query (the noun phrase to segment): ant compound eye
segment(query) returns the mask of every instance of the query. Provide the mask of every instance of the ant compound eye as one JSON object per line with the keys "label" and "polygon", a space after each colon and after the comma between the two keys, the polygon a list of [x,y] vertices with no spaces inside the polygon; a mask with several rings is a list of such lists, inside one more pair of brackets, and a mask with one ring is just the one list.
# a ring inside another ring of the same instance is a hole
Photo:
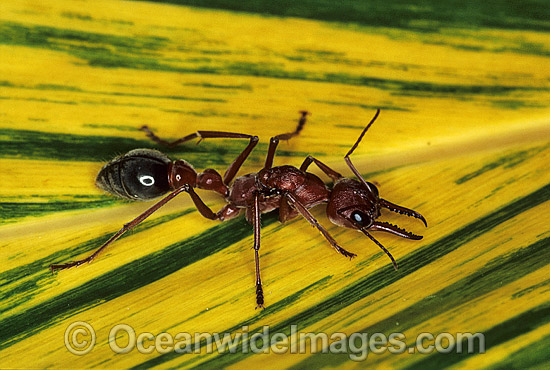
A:
{"label": "ant compound eye", "polygon": [[358,211],[355,211],[351,213],[351,219],[353,223],[357,225],[362,227],[369,226],[371,222],[371,218],[369,216],[362,212]]}
{"label": "ant compound eye", "polygon": [[143,175],[139,177],[139,179],[140,183],[145,186],[150,186],[154,185],[155,181],[153,177],[149,175]]}
{"label": "ant compound eye", "polygon": [[351,216],[354,221],[360,224],[362,224],[364,219],[363,215],[359,212],[353,212]]}

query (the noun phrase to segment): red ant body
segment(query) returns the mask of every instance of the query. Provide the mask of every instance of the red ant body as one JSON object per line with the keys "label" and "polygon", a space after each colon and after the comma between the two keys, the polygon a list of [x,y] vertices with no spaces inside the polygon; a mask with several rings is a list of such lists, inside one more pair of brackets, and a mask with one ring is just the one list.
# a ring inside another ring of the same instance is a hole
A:
{"label": "red ant body", "polygon": [[[280,140],[287,140],[299,134],[305,123],[308,112],[302,110],[299,123],[295,131],[271,138],[264,167],[258,172],[239,177],[230,185],[237,172],[258,142],[258,136],[235,133],[212,131],[200,131],[172,142],[160,139],[145,126],[141,128],[152,140],[162,145],[175,146],[195,138],[244,138],[250,140],[249,144],[228,168],[223,177],[212,168],[198,174],[189,163],[183,160],[172,161],[162,153],[148,149],[136,149],[111,161],[100,170],[96,182],[100,188],[116,196],[134,200],[147,200],[171,193],[123,227],[88,258],[64,264],[51,265],[52,270],[71,268],[93,260],[99,253],[123,234],[137,225],[181,192],[188,192],[198,210],[205,218],[222,221],[234,218],[245,208],[247,220],[253,225],[256,274],[256,297],[257,307],[263,307],[264,301],[259,264],[260,232],[260,215],[278,208],[280,221],[284,222],[300,214],[316,227],[333,247],[344,256],[352,258],[356,255],[341,248],[328,232],[312,215],[308,209],[327,202],[326,215],[336,225],[359,230],[372,240],[388,255],[397,270],[397,265],[393,257],[386,248],[370,235],[369,231],[376,230],[389,232],[402,237],[417,240],[423,238],[386,222],[376,221],[382,208],[417,218],[426,223],[424,217],[415,211],[394,204],[379,197],[378,190],[375,185],[364,180],[349,158],[379,114],[379,109],[345,157],[345,161],[359,180],[344,177],[315,158],[308,156],[299,168],[287,165],[274,167],[272,165],[276,149]],[[194,191],[194,187],[217,192],[225,198],[227,204],[217,213],[213,212]],[[306,171],[312,163],[316,165],[335,182],[330,190],[319,177]]]}

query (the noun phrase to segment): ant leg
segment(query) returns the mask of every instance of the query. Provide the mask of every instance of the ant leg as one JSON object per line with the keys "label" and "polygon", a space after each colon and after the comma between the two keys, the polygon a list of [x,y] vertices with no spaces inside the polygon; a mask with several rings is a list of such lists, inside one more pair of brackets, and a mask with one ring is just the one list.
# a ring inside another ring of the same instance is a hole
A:
{"label": "ant leg", "polygon": [[301,115],[300,119],[295,131],[288,133],[281,134],[271,138],[265,163],[264,168],[268,169],[272,167],[274,157],[276,149],[280,140],[288,140],[293,137],[299,134],[305,124],[307,119],[307,115],[310,114],[308,111],[300,111]]}
{"label": "ant leg", "polygon": [[268,169],[272,168],[275,151],[277,146],[278,146],[279,140],[277,137],[272,137],[270,140],[269,149],[268,147],[268,152],[264,166],[264,169]]}
{"label": "ant leg", "polygon": [[285,193],[283,197],[284,199],[288,199],[292,206],[297,209],[302,216],[313,226],[317,228],[325,238],[338,252],[346,257],[352,258],[356,256],[356,254],[349,252],[338,245],[334,238],[330,235],[328,231],[319,223],[307,209],[304,205],[300,203],[296,197],[291,193]]}
{"label": "ant leg", "polygon": [[302,164],[300,168],[301,171],[307,171],[307,169],[311,164],[313,162],[328,176],[335,182],[343,177],[341,174],[335,171],[329,167],[319,160],[309,155],[306,158]]}
{"label": "ant leg", "polygon": [[[259,140],[258,136],[245,135],[251,140],[247,146],[229,166],[224,174],[223,182],[227,185],[232,181],[240,168],[246,159],[247,159],[251,152],[257,144]],[[220,137],[218,136],[211,136],[214,137]],[[228,136],[222,136],[225,137],[230,137]]]}
{"label": "ant leg", "polygon": [[388,250],[379,242],[366,230],[363,228],[361,228],[360,231],[362,232],[383,250],[387,256],[391,259],[393,266],[395,270],[398,270],[398,266],[394,258]]}
{"label": "ant leg", "polygon": [[209,208],[194,190],[191,186],[186,191],[188,192],[196,207],[200,214],[204,217],[211,220],[217,220],[224,221],[239,215],[240,209],[231,204],[228,204],[219,211],[215,213]]}
{"label": "ant leg", "polygon": [[259,193],[255,191],[254,196],[254,202],[252,210],[252,217],[254,232],[254,240],[255,262],[256,286],[256,301],[257,305],[256,308],[264,308],[264,300],[263,291],[260,274],[259,259],[260,240],[261,234],[260,212],[259,207]]}
{"label": "ant leg", "polygon": [[130,222],[126,224],[91,255],[84,259],[63,264],[53,264],[49,266],[52,271],[61,270],[82,265],[82,264],[92,262],[104,249],[115,241],[128,230],[130,230],[139,224],[169,201],[182,192],[191,189],[188,185],[180,187],[158,202]]}
{"label": "ant leg", "polygon": [[279,204],[279,222],[284,223],[293,218],[297,216],[298,212],[295,209],[290,206],[286,197],[281,197]]}
{"label": "ant leg", "polygon": [[202,137],[196,132],[176,140],[170,142],[166,140],[162,139],[152,132],[147,125],[143,125],[139,130],[144,131],[147,137],[156,143],[165,146],[169,147],[173,147],[181,144],[190,140]]}
{"label": "ant leg", "polygon": [[406,215],[412,217],[419,219],[424,223],[427,228],[427,222],[423,216],[419,213],[411,209],[406,208],[395,204],[388,201],[384,199],[380,199],[380,205],[385,208],[393,212]]}
{"label": "ant leg", "polygon": [[280,140],[288,140],[293,137],[298,135],[303,128],[305,124],[307,119],[307,115],[311,114],[307,111],[298,111],[301,115],[297,126],[295,130],[295,131],[287,133],[277,135],[276,137]]}
{"label": "ant leg", "polygon": [[144,131],[149,138],[155,142],[170,147],[174,147],[192,139],[199,138],[199,144],[202,139],[209,138],[236,138],[249,139],[250,141],[247,146],[229,166],[224,175],[223,182],[227,185],[232,181],[238,171],[253,149],[257,144],[259,140],[258,136],[237,133],[216,131],[199,131],[171,142],[169,142],[160,138],[156,135],[146,126],[142,126],[140,130]]}

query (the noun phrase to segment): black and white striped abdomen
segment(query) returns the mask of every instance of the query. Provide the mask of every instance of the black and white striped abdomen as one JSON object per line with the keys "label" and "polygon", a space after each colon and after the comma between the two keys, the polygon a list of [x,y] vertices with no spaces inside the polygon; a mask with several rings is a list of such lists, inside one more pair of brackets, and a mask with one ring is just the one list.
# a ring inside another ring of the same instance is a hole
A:
{"label": "black and white striped abdomen", "polygon": [[121,156],[117,157],[105,165],[99,172],[96,179],[96,185],[101,189],[119,197],[134,200],[149,200],[166,194],[170,189],[168,180],[169,176],[168,170],[171,160],[166,156],[158,151],[150,149],[135,149]]}

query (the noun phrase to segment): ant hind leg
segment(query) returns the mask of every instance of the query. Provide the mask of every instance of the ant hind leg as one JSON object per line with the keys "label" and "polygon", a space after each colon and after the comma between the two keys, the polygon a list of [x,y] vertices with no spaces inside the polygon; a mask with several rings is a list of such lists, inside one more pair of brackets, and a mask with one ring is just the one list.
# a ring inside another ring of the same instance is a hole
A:
{"label": "ant hind leg", "polygon": [[307,111],[298,111],[301,115],[300,119],[295,131],[278,135],[271,138],[265,163],[264,168],[267,169],[272,168],[275,152],[280,140],[288,140],[293,137],[298,135],[307,121],[307,117],[310,113]]}
{"label": "ant hind leg", "polygon": [[217,131],[198,131],[176,140],[172,141],[171,142],[160,138],[155,134],[145,125],[140,128],[140,130],[145,132],[147,136],[153,141],[159,144],[169,147],[173,147],[184,143],[195,138],[199,138],[199,143],[202,139],[209,138],[226,138],[249,139],[250,141],[247,146],[229,166],[224,175],[223,181],[225,185],[228,185],[234,178],[236,174],[253,149],[257,144],[259,140],[258,136],[238,133]]}
{"label": "ant hind leg", "polygon": [[85,263],[90,263],[107,247],[114,242],[127,231],[132,229],[142,222],[152,214],[176,196],[182,192],[191,189],[187,184],[177,189],[156,203],[137,217],[128,223],[124,224],[122,228],[110,238],[99,248],[91,255],[83,259],[63,264],[53,264],[49,266],[53,273],[53,271],[66,269],[79,266]]}

